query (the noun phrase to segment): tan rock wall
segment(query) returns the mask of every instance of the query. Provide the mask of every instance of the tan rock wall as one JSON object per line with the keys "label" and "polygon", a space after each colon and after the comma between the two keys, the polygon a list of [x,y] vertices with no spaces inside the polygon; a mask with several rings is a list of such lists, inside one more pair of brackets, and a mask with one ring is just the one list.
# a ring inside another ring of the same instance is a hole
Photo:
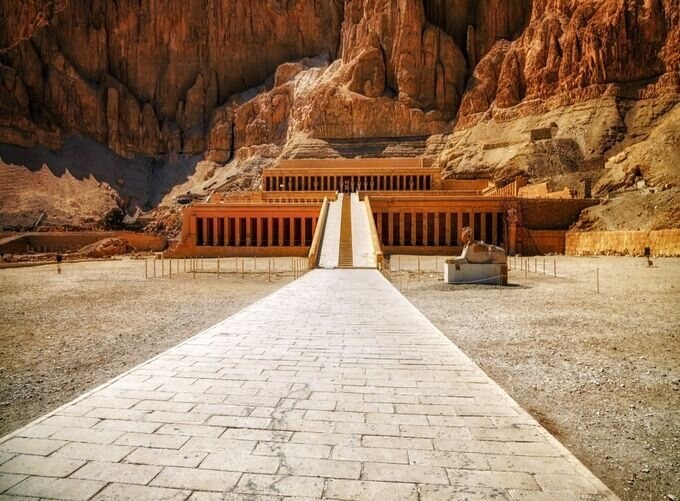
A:
{"label": "tan rock wall", "polygon": [[613,231],[591,232],[575,232],[571,231],[566,233],[566,254],[571,255],[635,255],[640,256],[644,254],[645,248],[649,246],[652,256],[680,256],[680,229],[672,230],[646,231]]}

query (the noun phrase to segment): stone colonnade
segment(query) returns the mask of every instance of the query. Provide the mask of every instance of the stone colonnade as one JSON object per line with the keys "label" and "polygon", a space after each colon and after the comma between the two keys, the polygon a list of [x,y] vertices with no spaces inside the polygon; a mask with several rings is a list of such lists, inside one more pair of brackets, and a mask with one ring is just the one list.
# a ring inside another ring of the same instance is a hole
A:
{"label": "stone colonnade", "polygon": [[476,212],[468,212],[464,211],[450,212],[437,211],[427,212],[415,210],[402,210],[386,212],[374,211],[374,217],[379,238],[383,246],[454,246],[461,245],[462,228],[468,226],[473,230],[474,238],[494,245],[504,245],[506,240],[504,221],[504,213],[500,211]]}
{"label": "stone colonnade", "polygon": [[420,191],[433,189],[433,176],[429,174],[407,174],[389,175],[385,174],[373,175],[265,175],[263,177],[263,191],[349,191],[353,192],[360,191]]}
{"label": "stone colonnade", "polygon": [[231,214],[209,215],[192,215],[190,234],[194,235],[194,246],[199,247],[211,246],[226,247],[230,246],[237,247],[289,247],[303,247],[310,246],[315,232],[318,216],[313,216],[301,214],[297,216],[274,215],[261,217],[244,214]]}

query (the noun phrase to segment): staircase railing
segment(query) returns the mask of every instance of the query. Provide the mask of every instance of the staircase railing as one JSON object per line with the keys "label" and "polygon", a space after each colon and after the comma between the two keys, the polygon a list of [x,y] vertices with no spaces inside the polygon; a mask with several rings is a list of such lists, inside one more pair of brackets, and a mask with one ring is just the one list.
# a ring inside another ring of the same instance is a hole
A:
{"label": "staircase railing", "polygon": [[320,254],[321,244],[323,240],[326,224],[329,208],[329,202],[328,197],[324,197],[316,227],[308,256],[309,269],[313,269],[317,266]]}
{"label": "staircase railing", "polygon": [[366,217],[368,218],[369,230],[371,235],[373,251],[376,262],[376,267],[381,268],[384,261],[384,257],[373,214],[370,202],[369,196],[365,196],[363,202],[366,213]]}

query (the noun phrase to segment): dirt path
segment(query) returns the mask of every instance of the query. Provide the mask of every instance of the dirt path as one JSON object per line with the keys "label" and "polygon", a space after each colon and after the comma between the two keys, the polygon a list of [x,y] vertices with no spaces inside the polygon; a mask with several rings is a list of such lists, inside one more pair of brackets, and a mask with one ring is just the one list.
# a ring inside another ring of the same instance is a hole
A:
{"label": "dirt path", "polygon": [[[196,279],[184,274],[168,279],[144,280],[144,262],[127,258],[121,261],[63,264],[63,274],[57,275],[55,265],[0,270],[0,412],[0,436],[5,434],[147,359],[227,317],[289,282],[292,278],[274,274],[269,284],[267,274],[223,275],[218,280],[216,275],[198,274]],[[290,260],[281,260],[278,270],[288,266]],[[214,263],[204,263],[206,270],[214,268]],[[246,272],[253,263],[247,262]],[[228,264],[223,261],[223,271]]]}
{"label": "dirt path", "polygon": [[[523,271],[510,271],[512,287],[452,286],[441,283],[441,274],[425,273],[419,282],[414,274],[401,280],[404,294],[448,336],[601,478],[604,482],[624,499],[655,500],[680,498],[680,284],[680,259],[657,259],[654,268],[647,268],[642,258],[560,258],[556,261],[559,278],[542,275],[542,259],[537,260],[539,274],[534,274],[534,260],[527,280]],[[417,257],[392,258],[392,264],[417,270]],[[421,258],[421,269],[434,269],[434,258]],[[600,269],[600,294],[596,295],[596,268]],[[547,273],[552,274],[551,257],[546,263]]]}

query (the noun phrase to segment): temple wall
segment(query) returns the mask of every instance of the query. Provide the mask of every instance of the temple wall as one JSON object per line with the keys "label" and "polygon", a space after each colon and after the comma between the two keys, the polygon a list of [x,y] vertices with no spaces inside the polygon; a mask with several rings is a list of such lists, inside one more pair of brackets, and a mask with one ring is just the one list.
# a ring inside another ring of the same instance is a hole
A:
{"label": "temple wall", "polygon": [[565,254],[565,236],[567,232],[564,230],[527,230],[527,238],[521,250],[523,255],[528,255],[537,254],[541,255],[550,254]]}
{"label": "temple wall", "polygon": [[575,232],[571,231],[566,233],[566,255],[644,255],[645,248],[649,247],[651,254],[657,256],[680,256],[680,228],[671,230],[645,231],[613,231],[591,232]]}
{"label": "temple wall", "polygon": [[554,230],[568,230],[573,223],[578,220],[581,211],[588,207],[598,204],[598,200],[592,199],[519,199],[519,209],[523,226],[529,229]]}

